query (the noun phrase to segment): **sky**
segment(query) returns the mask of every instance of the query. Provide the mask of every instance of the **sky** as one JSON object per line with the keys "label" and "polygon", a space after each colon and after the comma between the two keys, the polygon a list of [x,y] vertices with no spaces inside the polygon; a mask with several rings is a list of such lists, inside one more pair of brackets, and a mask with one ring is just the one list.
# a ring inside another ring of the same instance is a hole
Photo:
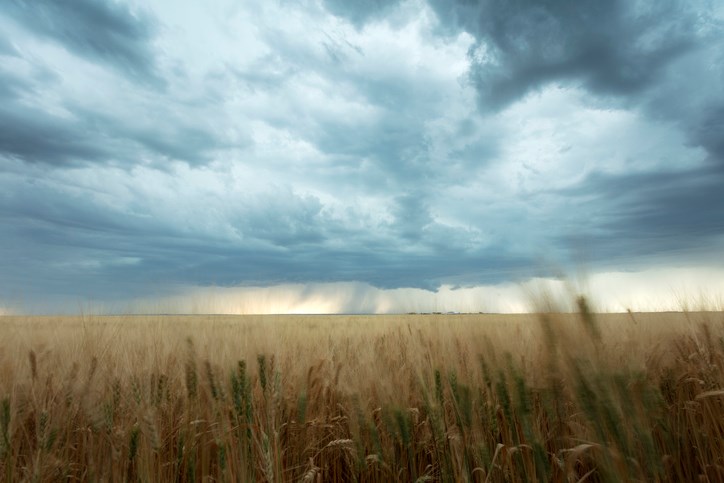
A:
{"label": "sky", "polygon": [[721,302],[724,285],[724,6],[720,1],[359,0],[185,1],[7,0],[0,3],[0,313],[52,313],[78,310],[261,313],[306,312],[524,311],[534,291],[590,292],[600,310],[668,310],[692,296]]}

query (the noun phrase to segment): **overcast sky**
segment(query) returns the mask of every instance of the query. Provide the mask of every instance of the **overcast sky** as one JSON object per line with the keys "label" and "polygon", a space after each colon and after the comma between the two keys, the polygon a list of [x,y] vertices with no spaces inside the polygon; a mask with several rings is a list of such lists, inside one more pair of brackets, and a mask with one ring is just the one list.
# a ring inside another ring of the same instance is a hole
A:
{"label": "overcast sky", "polygon": [[210,290],[229,301],[264,293],[265,300],[292,292],[297,300],[347,300],[309,311],[396,311],[412,307],[395,302],[395,293],[417,300],[415,307],[471,310],[497,307],[491,294],[485,308],[468,301],[482,287],[504,287],[583,268],[593,277],[607,273],[673,274],[674,281],[705,267],[715,283],[724,270],[724,145],[724,7],[721,1],[539,0],[190,1],[3,0],[0,11],[0,310],[57,311],[87,303],[123,304],[135,300],[170,300],[194,292],[214,311]]}

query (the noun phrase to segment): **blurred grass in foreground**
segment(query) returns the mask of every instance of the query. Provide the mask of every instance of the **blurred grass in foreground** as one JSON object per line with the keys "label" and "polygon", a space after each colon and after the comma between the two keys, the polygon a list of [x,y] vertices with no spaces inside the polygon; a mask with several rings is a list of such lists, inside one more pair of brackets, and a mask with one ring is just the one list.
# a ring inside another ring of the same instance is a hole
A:
{"label": "blurred grass in foreground", "polygon": [[9,481],[509,481],[513,482],[680,481],[724,481],[724,313],[591,314],[584,299],[578,299],[579,314],[495,315],[94,317],[1,317],[0,327],[0,480]]}

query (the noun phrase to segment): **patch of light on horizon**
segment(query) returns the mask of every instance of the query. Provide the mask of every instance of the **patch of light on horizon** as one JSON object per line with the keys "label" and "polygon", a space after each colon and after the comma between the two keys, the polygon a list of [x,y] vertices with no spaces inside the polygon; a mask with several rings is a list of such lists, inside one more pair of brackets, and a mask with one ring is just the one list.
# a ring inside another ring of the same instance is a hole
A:
{"label": "patch of light on horizon", "polygon": [[697,267],[695,268],[684,268],[654,269],[638,272],[612,272],[593,274],[588,281],[588,291],[597,308],[602,311],[621,312],[629,309],[633,311],[671,311],[694,310],[724,310],[724,269],[711,267]]}
{"label": "patch of light on horizon", "polygon": [[637,272],[605,272],[593,274],[581,283],[555,279],[535,278],[525,282],[458,288],[446,284],[435,291],[412,288],[382,289],[363,283],[290,284],[267,287],[191,287],[174,296],[153,300],[136,300],[132,305],[132,312],[157,313],[279,314],[408,313],[456,312],[465,313],[526,313],[549,309],[563,311],[575,310],[574,298],[581,293],[587,296],[594,310],[604,312],[707,310],[722,310],[724,297],[724,269],[698,268],[655,269]]}

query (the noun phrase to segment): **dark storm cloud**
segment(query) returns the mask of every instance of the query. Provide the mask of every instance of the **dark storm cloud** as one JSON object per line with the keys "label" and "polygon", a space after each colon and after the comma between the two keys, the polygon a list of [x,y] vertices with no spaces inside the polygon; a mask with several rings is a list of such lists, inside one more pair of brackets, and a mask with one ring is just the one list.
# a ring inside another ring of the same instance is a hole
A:
{"label": "dark storm cloud", "polygon": [[31,98],[36,95],[39,88],[41,89],[57,82],[59,78],[53,71],[41,65],[33,64],[28,65],[27,72],[23,73],[16,71],[17,64],[24,61],[22,56],[8,41],[7,45],[9,48],[3,52],[2,47],[2,38],[0,35],[0,54],[7,57],[0,65],[0,99],[3,103],[14,102],[20,98]]}
{"label": "dark storm cloud", "polygon": [[[654,119],[662,115],[678,122],[693,144],[704,147],[714,159],[724,160],[724,93],[698,83],[708,77],[721,78],[711,61],[722,54],[720,47],[724,41],[721,21],[715,19],[707,4],[674,0],[660,2],[598,1],[553,2],[489,0],[447,2],[432,0],[432,4],[446,29],[465,29],[478,39],[478,49],[471,49],[472,68],[470,78],[479,92],[482,110],[503,108],[548,82],[578,82],[590,92],[604,99],[614,97],[611,104],[632,106],[647,102],[647,91],[656,100],[645,107]],[[691,65],[675,63],[686,53],[708,52],[707,65],[697,65],[692,72],[683,72]],[[697,111],[699,105],[691,104],[692,90],[703,89],[695,95],[704,96],[703,113]],[[676,85],[676,95],[656,95],[656,88],[665,88],[667,83]]]}
{"label": "dark storm cloud", "polygon": [[278,247],[290,248],[297,245],[316,244],[324,242],[326,237],[324,230],[326,224],[321,211],[323,206],[318,199],[311,196],[301,197],[289,192],[279,193],[272,197],[263,197],[254,201],[251,207],[237,218],[233,220],[239,231],[243,236],[262,241]]}
{"label": "dark storm cloud", "polygon": [[[0,239],[0,251],[8,256],[3,258],[6,264],[0,287],[3,293],[18,292],[32,296],[45,292],[67,296],[109,298],[142,295],[145,290],[154,289],[176,283],[237,283],[249,275],[243,269],[248,268],[238,262],[248,259],[264,264],[265,252],[249,246],[236,246],[208,235],[190,232],[143,212],[134,215],[116,207],[102,205],[95,200],[92,193],[70,194],[67,189],[55,187],[51,184],[26,181],[4,186],[0,201],[0,219],[7,228]],[[205,270],[221,268],[212,272]]]}
{"label": "dark storm cloud", "polygon": [[7,38],[0,34],[0,55],[8,55],[12,56],[16,54],[16,50],[12,43]]}
{"label": "dark storm cloud", "polygon": [[[17,290],[32,295],[107,299],[159,294],[177,285],[266,285],[295,282],[364,282],[383,288],[510,282],[530,275],[537,257],[549,250],[558,254],[578,235],[594,237],[599,263],[714,244],[723,233],[724,95],[721,91],[721,35],[699,28],[709,12],[682,2],[539,2],[529,1],[431,2],[436,17],[410,3],[324,1],[324,11],[284,3],[295,15],[281,15],[276,4],[229,18],[195,18],[176,4],[160,2],[153,7],[169,28],[157,28],[155,17],[138,14],[120,2],[10,0],[0,6],[0,25],[17,37],[0,41],[0,273],[0,296]],[[627,159],[643,151],[632,135],[611,151],[601,146],[624,126],[673,136],[653,145],[649,160]],[[577,175],[573,159],[557,143],[581,155],[614,160],[610,170],[597,159],[582,159],[589,176],[567,191],[545,189],[566,184],[556,169],[569,176]],[[49,39],[74,54],[66,55],[30,37]],[[579,129],[563,118],[569,115],[595,124]],[[253,23],[253,41],[233,31]]]}
{"label": "dark storm cloud", "polygon": [[210,161],[210,151],[227,146],[213,134],[196,126],[185,125],[181,122],[167,126],[159,125],[137,128],[122,119],[113,119],[78,109],[72,118],[62,118],[37,109],[31,109],[11,102],[0,107],[0,154],[21,159],[27,162],[61,166],[112,162],[120,166],[131,166],[144,163],[144,159],[150,159],[160,167],[164,166],[163,160],[185,161],[192,164],[202,164]]}
{"label": "dark storm cloud", "polygon": [[418,241],[423,235],[423,229],[433,223],[433,218],[430,213],[426,200],[426,196],[420,193],[407,193],[395,198],[395,202],[392,208],[392,213],[395,218],[394,227],[402,238],[411,241]]}
{"label": "dark storm cloud", "polygon": [[82,124],[73,120],[64,119],[9,103],[0,107],[0,154],[19,158],[32,163],[38,162],[53,165],[64,165],[75,164],[81,161],[97,161],[106,159],[109,154],[99,143],[93,132],[89,132]]}
{"label": "dark storm cloud", "polygon": [[[275,50],[244,69],[228,68],[227,73],[252,93],[267,90],[282,99],[290,97],[280,110],[269,110],[262,114],[271,125],[312,143],[314,147],[334,160],[327,174],[338,173],[340,182],[348,182],[352,176],[355,183],[375,192],[394,190],[424,192],[424,186],[431,191],[454,180],[460,180],[462,172],[467,176],[489,163],[498,151],[500,139],[471,121],[461,122],[458,135],[449,134],[452,157],[443,160],[432,155],[429,122],[442,116],[450,109],[442,100],[442,91],[434,84],[440,81],[423,70],[414,74],[394,69],[360,73],[354,62],[379,52],[367,52],[342,36],[331,39],[327,35],[322,43],[329,54],[329,43],[334,44],[334,55],[320,55],[283,31],[273,31],[268,40]],[[365,114],[341,115],[338,110],[315,112],[320,106],[299,103],[298,98],[288,95],[313,72],[328,82],[331,106],[343,100],[366,110]],[[370,19],[379,13],[377,4],[359,5],[353,7],[370,10]],[[412,71],[416,67],[404,66]]]}
{"label": "dark storm cloud", "polygon": [[[210,162],[214,150],[230,147],[221,137],[220,132],[208,119],[219,119],[217,115],[199,115],[200,107],[194,104],[195,100],[179,100],[145,83],[130,91],[119,76],[95,78],[76,75],[73,66],[51,66],[43,56],[26,49],[16,50],[13,45],[25,43],[25,36],[20,35],[12,42],[0,42],[0,52],[10,57],[0,68],[0,156],[15,158],[30,163],[42,163],[58,167],[95,163],[110,163],[130,167],[140,163],[164,166],[169,159],[196,165]],[[74,2],[33,2],[11,1],[0,6],[0,14],[8,14],[24,23],[32,35],[48,35],[92,62],[112,63],[123,74],[158,81],[151,48],[152,22],[145,17],[135,16],[127,7],[111,3],[78,1]],[[77,95],[90,87],[96,100],[90,103]],[[211,113],[218,103],[208,102],[203,108],[203,114]],[[82,83],[80,90],[65,91],[79,79]],[[55,98],[55,103],[48,105],[42,100]],[[98,92],[107,92],[107,97],[97,96]]]}
{"label": "dark storm cloud", "polygon": [[150,43],[153,39],[156,26],[154,21],[145,15],[132,11],[126,6],[113,2],[101,2],[93,0],[70,0],[61,2],[53,0],[9,0],[0,4],[0,11],[14,18],[30,31],[59,42],[69,50],[93,62],[99,61],[119,70],[136,79],[157,84],[162,82],[156,71],[155,58]]}
{"label": "dark storm cloud", "polygon": [[217,246],[205,240],[195,247],[187,246],[175,250],[160,243],[154,245],[164,247],[138,267],[129,267],[126,276],[141,277],[140,273],[168,284],[179,283],[234,285],[269,285],[293,282],[300,283],[362,281],[381,288],[415,287],[436,290],[446,277],[456,277],[473,271],[475,283],[497,283],[513,279],[523,272],[522,267],[530,266],[531,259],[512,255],[502,250],[489,250],[472,253],[457,253],[455,257],[450,252],[440,251],[425,254],[393,248],[379,250],[327,247],[321,251],[319,246],[290,246],[282,253],[273,250],[223,244]]}
{"label": "dark storm cloud", "polygon": [[[399,78],[382,74],[364,76],[339,66],[339,59],[316,55],[300,48],[297,40],[282,32],[273,35],[275,54],[266,56],[246,70],[230,69],[231,74],[253,91],[257,89],[270,90],[283,97],[296,84],[304,81],[303,76],[313,71],[330,82],[331,94],[343,93],[370,111],[369,115],[348,117],[322,112],[313,115],[306,104],[298,105],[297,99],[290,99],[287,107],[296,106],[290,116],[271,111],[263,114],[269,123],[312,142],[317,149],[336,158],[336,168],[349,164],[352,169],[360,166],[360,159],[373,165],[383,175],[382,179],[375,179],[373,184],[389,187],[407,179],[412,185],[423,180],[436,168],[426,161],[427,144],[424,125],[434,108],[420,102],[419,93],[425,89],[424,80]],[[353,56],[365,56],[364,52],[339,40]],[[331,103],[338,102],[332,97]]]}
{"label": "dark storm cloud", "polygon": [[715,161],[724,164],[724,95],[719,99],[721,103],[717,105],[710,105],[705,108],[702,116],[690,128],[692,139],[699,145],[705,148]]}
{"label": "dark storm cloud", "polygon": [[[719,87],[724,77],[721,67],[724,26],[709,3],[674,0],[658,1],[621,1],[599,2],[595,0],[548,2],[529,0],[504,0],[454,1],[430,0],[442,24],[441,30],[450,34],[464,29],[478,40],[469,55],[472,64],[469,78],[478,92],[482,112],[502,109],[548,83],[554,82],[583,87],[606,105],[632,107],[643,106],[645,114],[654,119],[665,118],[677,123],[693,145],[704,147],[714,160],[724,161],[724,94]],[[690,54],[701,56],[689,62],[677,62]]]}
{"label": "dark storm cloud", "polygon": [[0,155],[17,158],[27,162],[61,166],[113,162],[122,166],[132,166],[148,158],[162,166],[165,160],[183,161],[197,165],[209,162],[213,151],[230,146],[209,126],[188,118],[184,106],[170,102],[157,105],[138,106],[133,119],[110,112],[103,112],[102,105],[94,109],[81,106],[77,101],[65,100],[62,107],[69,113],[62,117],[38,107],[31,107],[23,100],[40,97],[43,90],[60,84],[60,76],[34,65],[33,75],[22,78],[13,73],[0,71]]}
{"label": "dark storm cloud", "polygon": [[[202,119],[191,118],[195,110],[181,104],[175,104],[171,98],[166,103],[159,98],[159,104],[139,106],[134,114],[141,119],[130,119],[123,116],[112,117],[105,113],[76,106],[70,108],[89,126],[100,131],[103,136],[96,139],[99,144],[105,142],[104,138],[116,139],[121,146],[119,151],[126,154],[121,159],[121,163],[139,164],[144,156],[153,160],[149,163],[163,168],[165,160],[183,161],[191,165],[201,165],[212,161],[213,151],[233,146],[222,138],[221,134]],[[145,156],[148,152],[152,156]]]}
{"label": "dark storm cloud", "polygon": [[347,19],[356,26],[359,27],[371,20],[382,17],[401,2],[401,0],[360,0],[356,1],[334,0],[324,0],[324,5],[329,12],[337,16],[343,17]]}
{"label": "dark storm cloud", "polygon": [[[557,2],[486,0],[472,2],[431,0],[442,25],[440,30],[449,35],[464,29],[478,40],[468,55],[472,63],[470,78],[479,95],[482,113],[499,111],[549,83],[581,87],[594,96],[588,98],[601,106],[641,108],[640,112],[654,122],[671,122],[679,127],[692,147],[701,146],[708,154],[708,162],[703,166],[682,170],[671,169],[612,175],[603,174],[605,166],[591,175],[574,190],[565,192],[562,197],[565,206],[576,206],[577,231],[590,234],[599,261],[678,251],[696,251],[698,247],[713,243],[724,231],[721,216],[724,206],[720,192],[724,182],[724,173],[719,165],[724,159],[724,93],[713,86],[720,85],[723,30],[707,4],[674,0],[662,2],[595,1]],[[571,239],[589,236],[581,233],[568,233],[552,243],[565,247]]]}
{"label": "dark storm cloud", "polygon": [[389,112],[382,120],[364,120],[357,122],[326,120],[318,125],[319,129],[309,133],[319,149],[328,154],[339,156],[340,160],[347,159],[354,167],[359,167],[362,158],[374,166],[383,177],[375,182],[381,182],[379,188],[399,187],[401,183],[416,186],[427,183],[436,167],[429,161],[422,123],[410,113]]}
{"label": "dark storm cloud", "polygon": [[[99,296],[112,285],[118,284],[117,290],[127,292],[132,288],[132,281],[105,279],[102,265],[88,266],[88,260],[111,262],[126,251],[123,243],[103,244],[120,241],[108,235],[121,233],[121,225],[110,216],[95,207],[87,198],[70,196],[56,191],[43,184],[19,183],[14,186],[3,185],[3,193],[0,197],[0,222],[5,227],[0,242],[3,276],[0,282],[0,291],[5,294],[12,294],[25,300],[41,299],[45,294],[62,297],[76,296],[80,299],[90,296]],[[130,230],[126,219],[123,228],[127,236],[140,235],[137,230]]]}
{"label": "dark storm cloud", "polygon": [[[271,285],[275,283],[361,281],[387,288],[406,287],[437,288],[444,277],[457,277],[475,267],[477,280],[493,282],[511,279],[511,267],[524,266],[524,261],[500,248],[462,250],[454,243],[432,244],[428,233],[415,233],[416,243],[426,247],[422,252],[394,244],[393,239],[325,217],[318,199],[275,193],[241,208],[235,219],[238,238],[223,237],[177,225],[146,212],[131,214],[122,206],[111,206],[98,203],[93,195],[82,192],[72,194],[64,187],[54,187],[46,182],[8,182],[3,183],[0,198],[0,222],[6,227],[0,240],[0,252],[5,253],[0,292],[23,294],[31,300],[44,292],[63,297],[122,299],[181,284],[204,285]],[[446,227],[445,236],[455,241],[465,234]],[[399,227],[395,224],[389,229],[395,234]],[[412,200],[399,201],[402,207]]]}
{"label": "dark storm cloud", "polygon": [[699,12],[694,11],[688,2],[671,1],[646,3],[621,0],[602,2],[594,0],[551,2],[541,2],[529,0],[485,0],[474,2],[431,0],[443,24],[467,30],[478,39],[477,48],[471,49],[472,70],[471,79],[479,91],[483,109],[496,109],[504,107],[536,88],[550,81],[578,81],[591,91],[599,94],[625,96],[634,95],[658,81],[666,65],[696,44]]}
{"label": "dark storm cloud", "polygon": [[10,102],[17,97],[22,94],[31,90],[27,87],[27,82],[22,79],[12,76],[5,75],[1,70],[0,73],[0,100],[3,103]]}
{"label": "dark storm cloud", "polygon": [[570,233],[563,242],[579,239],[595,249],[598,256],[605,261],[631,260],[635,257],[663,255],[674,252],[696,252],[703,247],[717,246],[717,241],[724,233],[724,198],[721,194],[721,188],[724,184],[724,168],[713,165],[706,168],[621,175],[604,174],[599,172],[591,174],[577,186],[559,193],[578,207],[579,214],[588,213],[592,218],[579,220],[579,233]]}
{"label": "dark storm cloud", "polygon": [[[469,51],[473,67],[469,76],[480,92],[483,109],[500,109],[546,83],[554,81],[577,81],[593,92],[604,95],[631,96],[658,82],[668,64],[700,42],[701,25],[707,14],[699,4],[677,0],[642,2],[619,0],[604,2],[593,0],[540,2],[533,0],[429,0],[441,23],[440,32],[449,34],[465,30],[477,39],[477,44]],[[341,2],[329,0],[324,3],[330,12],[346,18],[357,25],[378,19],[400,2]]]}

